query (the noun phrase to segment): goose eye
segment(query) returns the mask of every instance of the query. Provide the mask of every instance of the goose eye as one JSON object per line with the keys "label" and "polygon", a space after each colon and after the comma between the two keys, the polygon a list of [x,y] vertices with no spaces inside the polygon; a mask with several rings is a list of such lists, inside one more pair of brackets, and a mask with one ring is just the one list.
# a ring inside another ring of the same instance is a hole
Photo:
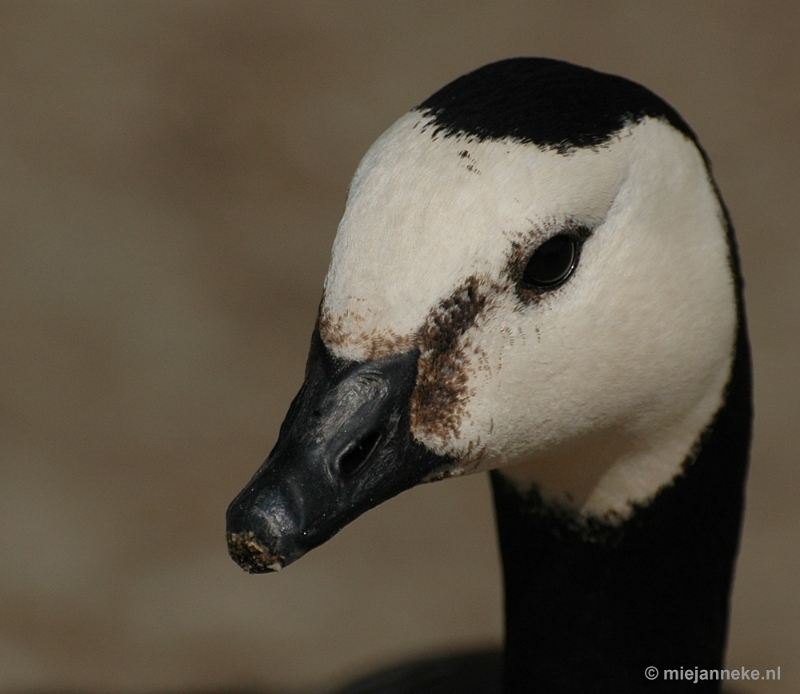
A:
{"label": "goose eye", "polygon": [[559,234],[546,241],[536,249],[527,264],[523,273],[522,280],[523,284],[536,289],[553,289],[566,281],[577,266],[580,244],[580,240],[571,234]]}

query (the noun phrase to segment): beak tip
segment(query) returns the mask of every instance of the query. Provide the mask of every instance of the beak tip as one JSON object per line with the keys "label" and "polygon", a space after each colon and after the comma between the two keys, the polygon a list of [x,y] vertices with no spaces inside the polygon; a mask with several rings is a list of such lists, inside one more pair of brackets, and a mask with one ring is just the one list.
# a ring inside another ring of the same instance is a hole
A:
{"label": "beak tip", "polygon": [[231,557],[242,569],[249,573],[254,574],[277,572],[284,566],[285,559],[282,555],[270,553],[268,549],[263,545],[254,532],[250,531],[228,532],[227,537],[228,550]]}

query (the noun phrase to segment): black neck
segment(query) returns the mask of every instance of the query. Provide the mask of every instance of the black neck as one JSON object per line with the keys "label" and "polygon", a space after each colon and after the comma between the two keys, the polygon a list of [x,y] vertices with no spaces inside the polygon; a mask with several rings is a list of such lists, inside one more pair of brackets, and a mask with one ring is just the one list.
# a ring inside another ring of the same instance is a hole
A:
{"label": "black neck", "polygon": [[[580,521],[575,515],[545,503],[535,491],[523,498],[505,478],[495,472],[492,476],[505,579],[506,609],[505,693],[573,694],[579,693],[616,694],[670,691],[714,692],[719,690],[720,681],[679,682],[663,680],[663,669],[719,669],[723,664],[731,583],[740,530],[752,419],[750,363],[744,319],[742,314],[731,376],[722,406],[674,484],[662,490],[650,504],[638,508],[620,528]],[[651,682],[644,677],[647,666],[658,667],[659,677]]]}

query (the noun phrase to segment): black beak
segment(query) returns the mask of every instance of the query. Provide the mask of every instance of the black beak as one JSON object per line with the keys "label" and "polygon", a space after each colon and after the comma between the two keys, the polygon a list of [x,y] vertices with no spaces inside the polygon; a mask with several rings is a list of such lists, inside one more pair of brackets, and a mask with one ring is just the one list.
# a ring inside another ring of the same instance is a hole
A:
{"label": "black beak", "polygon": [[230,557],[252,574],[278,570],[327,540],[362,513],[422,481],[429,474],[453,463],[448,459],[434,454],[413,439],[410,431],[409,410],[417,372],[418,351],[411,351],[366,362],[345,361],[332,356],[315,330],[307,365],[305,382],[289,408],[275,448],[244,490],[234,500],[227,510],[227,534]]}

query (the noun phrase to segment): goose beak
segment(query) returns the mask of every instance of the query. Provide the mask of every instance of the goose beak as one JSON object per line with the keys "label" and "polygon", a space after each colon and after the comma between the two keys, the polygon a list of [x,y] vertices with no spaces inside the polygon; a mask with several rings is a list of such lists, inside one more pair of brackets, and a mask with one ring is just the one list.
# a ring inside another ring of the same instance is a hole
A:
{"label": "goose beak", "polygon": [[279,570],[327,540],[362,513],[422,481],[431,472],[452,462],[432,453],[412,438],[409,422],[410,399],[416,381],[418,351],[410,351],[366,362],[345,361],[332,356],[315,330],[303,385],[292,403],[280,431],[278,442],[261,468],[227,509],[227,537],[230,556],[247,572],[261,573]]}

